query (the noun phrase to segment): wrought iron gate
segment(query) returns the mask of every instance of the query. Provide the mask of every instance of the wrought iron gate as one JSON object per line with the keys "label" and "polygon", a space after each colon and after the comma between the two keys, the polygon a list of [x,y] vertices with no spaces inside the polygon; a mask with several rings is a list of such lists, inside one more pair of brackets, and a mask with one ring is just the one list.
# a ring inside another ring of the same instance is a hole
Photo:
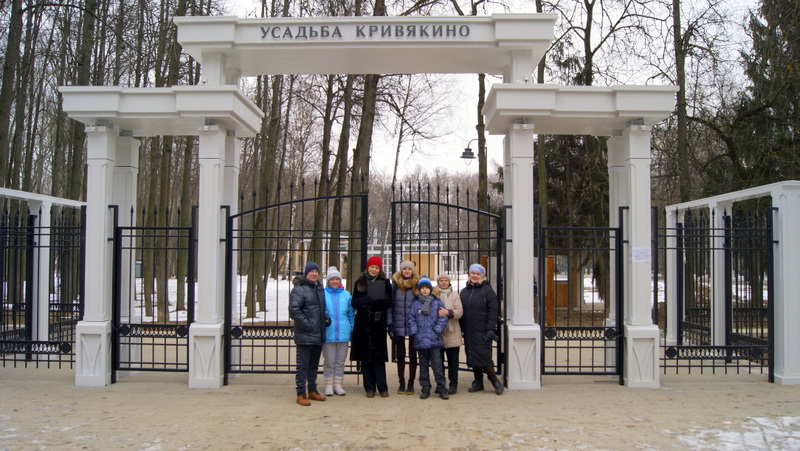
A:
{"label": "wrought iron gate", "polygon": [[[773,304],[774,288],[772,207],[760,208],[756,200],[733,205],[733,211],[684,210],[675,227],[658,226],[659,214],[654,214],[654,274],[661,275],[667,283],[655,287],[654,312],[658,312],[656,320],[663,332],[661,364],[664,371],[708,373],[767,373],[773,382]],[[721,213],[721,223],[714,217]],[[672,300],[664,303],[665,296]]]}
{"label": "wrought iron gate", "polygon": [[[306,263],[312,261],[319,265],[322,277],[329,266],[336,266],[344,276],[343,284],[354,281],[363,269],[367,250],[367,195],[342,195],[316,198],[294,199],[228,216],[226,238],[226,265],[225,384],[229,373],[291,373],[296,371],[296,358],[292,324],[288,312],[289,295],[294,277],[300,275]],[[355,365],[347,364],[346,372],[355,372]],[[295,194],[293,188],[288,197],[293,198]]]}
{"label": "wrought iron gate", "polygon": [[11,212],[6,208],[0,215],[0,341],[0,361],[3,365],[45,367],[72,367],[74,360],[75,330],[77,323],[83,318],[85,217],[85,208],[53,207],[48,210],[28,211],[21,208]]}
{"label": "wrought iron gate", "polygon": [[[414,187],[400,188],[392,204],[391,227],[392,271],[401,261],[410,260],[417,264],[417,272],[430,277],[432,281],[436,274],[446,273],[451,276],[454,288],[459,291],[466,285],[468,268],[472,263],[481,263],[487,270],[487,277],[500,301],[500,313],[496,332],[500,339],[495,347],[496,370],[498,374],[504,374],[505,347],[506,339],[504,321],[506,310],[504,291],[504,225],[503,216],[478,209],[478,196],[471,196],[469,190],[451,190],[418,185]],[[462,370],[467,368],[462,361]]]}
{"label": "wrought iron gate", "polygon": [[623,339],[621,282],[622,278],[621,259],[622,238],[620,228],[596,227],[543,227],[539,221],[537,241],[538,246],[537,311],[543,333],[542,342],[541,366],[543,375],[618,375],[622,384]]}
{"label": "wrought iron gate", "polygon": [[[118,226],[118,210],[113,206],[115,225],[114,245],[113,318],[114,331],[112,353],[113,365],[112,382],[116,382],[117,371],[144,371],[187,372],[189,361],[189,327],[194,320],[196,268],[196,207],[191,210],[189,225],[181,226]],[[179,210],[173,219],[167,211],[163,224],[181,224],[182,215]],[[129,223],[147,223],[146,213],[142,211],[138,218],[134,218],[135,212],[131,209]],[[157,218],[150,218],[150,222],[157,223]]]}

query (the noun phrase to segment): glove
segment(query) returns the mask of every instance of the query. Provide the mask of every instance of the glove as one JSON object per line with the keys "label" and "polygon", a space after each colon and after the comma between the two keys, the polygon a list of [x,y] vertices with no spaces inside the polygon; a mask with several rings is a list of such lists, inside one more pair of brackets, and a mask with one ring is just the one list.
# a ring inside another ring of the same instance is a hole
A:
{"label": "glove", "polygon": [[484,336],[484,340],[487,341],[499,341],[499,337],[492,331],[487,331]]}
{"label": "glove", "polygon": [[368,295],[367,295],[360,299],[361,306],[365,307],[369,307],[373,302],[373,299]]}
{"label": "glove", "polygon": [[389,324],[391,325],[387,325],[387,331],[390,338],[390,339],[394,340],[395,338],[395,334],[393,325]]}
{"label": "glove", "polygon": [[331,324],[332,322],[330,317],[326,314],[325,321],[325,326],[327,327],[331,326]]}

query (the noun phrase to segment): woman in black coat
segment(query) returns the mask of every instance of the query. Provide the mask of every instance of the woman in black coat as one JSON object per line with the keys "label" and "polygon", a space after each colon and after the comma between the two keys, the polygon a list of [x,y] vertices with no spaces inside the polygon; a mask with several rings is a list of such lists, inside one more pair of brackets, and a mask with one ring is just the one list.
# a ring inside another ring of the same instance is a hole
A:
{"label": "woman in black coat", "polygon": [[495,390],[496,394],[500,395],[503,391],[503,385],[495,373],[492,352],[493,341],[497,339],[495,330],[499,314],[499,302],[496,294],[489,284],[485,277],[486,271],[484,267],[479,264],[472,264],[469,269],[469,278],[466,286],[460,293],[463,310],[463,314],[459,321],[464,338],[467,365],[473,369],[475,379],[468,392],[484,391],[483,373],[486,373]]}
{"label": "woman in black coat", "polygon": [[377,389],[381,397],[388,397],[388,388],[385,364],[388,360],[388,354],[386,341],[387,333],[387,311],[392,305],[392,294],[390,282],[382,270],[382,261],[380,257],[374,256],[367,259],[367,268],[356,281],[353,287],[352,305],[356,313],[355,318],[350,357],[352,361],[359,361],[367,397],[373,398]]}

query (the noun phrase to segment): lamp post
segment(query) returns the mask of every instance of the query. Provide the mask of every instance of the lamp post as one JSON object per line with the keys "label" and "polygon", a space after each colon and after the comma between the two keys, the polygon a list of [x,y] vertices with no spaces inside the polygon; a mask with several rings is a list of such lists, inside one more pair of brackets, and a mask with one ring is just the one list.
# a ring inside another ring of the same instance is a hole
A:
{"label": "lamp post", "polygon": [[463,159],[466,165],[469,166],[472,161],[473,160],[477,158],[475,154],[471,149],[470,146],[472,142],[477,141],[479,140],[477,138],[469,141],[460,158]]}

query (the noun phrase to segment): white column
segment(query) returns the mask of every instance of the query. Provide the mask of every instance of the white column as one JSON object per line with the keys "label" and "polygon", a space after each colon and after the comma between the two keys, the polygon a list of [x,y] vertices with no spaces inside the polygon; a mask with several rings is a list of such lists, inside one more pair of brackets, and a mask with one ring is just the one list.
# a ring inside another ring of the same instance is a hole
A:
{"label": "white column", "polygon": [[508,265],[506,274],[507,282],[508,351],[507,362],[508,388],[513,389],[541,389],[540,366],[541,330],[534,317],[533,275],[537,273],[534,264],[534,171],[533,130],[526,125],[516,123],[507,134],[504,142],[505,178],[505,204],[512,207],[507,209],[506,226],[506,237],[509,242],[506,247]]}
{"label": "white column", "polygon": [[112,216],[108,207],[112,202],[113,180],[118,132],[109,126],[87,126],[87,184],[85,292],[84,317],[76,326],[76,369],[75,382],[77,386],[104,386],[110,384],[112,367],[111,349],[112,281],[113,247],[109,239],[112,235]]}
{"label": "white column", "polygon": [[651,310],[651,230],[650,143],[651,133],[649,125],[631,125],[622,131],[621,146],[627,157],[625,164],[628,191],[629,207],[626,224],[623,224],[623,232],[628,238],[624,259],[625,283],[624,293],[625,345],[624,379],[626,386],[633,388],[658,388],[660,384],[659,379],[659,331],[657,326],[652,323]]}
{"label": "white column", "polygon": [[774,319],[774,382],[784,385],[800,385],[800,328],[797,323],[800,318],[800,303],[796,297],[800,291],[800,278],[797,273],[800,266],[800,236],[796,227],[800,222],[800,186],[782,186],[772,193],[773,206],[778,208],[774,218],[774,239],[777,243],[774,247]]}
{"label": "white column", "polygon": [[235,71],[229,74],[227,68],[227,57],[223,54],[219,52],[204,52],[203,54],[201,84],[205,84],[213,86],[223,85],[227,83],[229,77],[234,77],[238,75]]}
{"label": "white column", "polygon": [[[677,311],[678,286],[679,286],[677,274],[678,263],[677,252],[677,238],[674,233],[667,233],[666,240],[665,262],[666,318],[666,334],[665,341],[666,345],[673,346],[678,344],[678,337],[677,333],[678,319],[683,313]],[[683,216],[679,217],[679,212],[675,209],[669,209],[666,214],[666,230],[671,231],[676,231],[678,222],[683,222]]]}
{"label": "white column", "polygon": [[[609,194],[609,227],[614,228],[619,227],[619,208],[629,204],[628,195],[628,180],[626,176],[625,158],[626,154],[620,132],[615,131],[615,135],[607,140],[608,156]],[[621,319],[617,318],[619,288],[616,283],[618,275],[617,266],[612,252],[610,253],[609,268],[609,293],[607,301],[608,305],[608,315],[604,320],[605,327],[616,327]],[[605,357],[607,364],[616,364],[617,354],[615,349],[607,349]],[[609,249],[615,249],[618,241],[612,237],[609,241]],[[622,258],[621,250],[617,258]]]}
{"label": "white column", "polygon": [[32,340],[49,341],[49,312],[50,300],[49,285],[47,281],[51,280],[50,267],[50,242],[51,208],[52,204],[48,201],[28,199],[27,203],[29,214],[35,215],[34,236],[33,266],[35,274],[35,283],[30,287],[35,309],[31,312],[33,316],[32,320],[33,328],[30,335]]}
{"label": "white column", "polygon": [[724,262],[726,252],[724,248],[725,237],[724,228],[724,217],[725,213],[731,214],[733,201],[713,202],[709,204],[708,210],[709,218],[713,218],[713,222],[709,222],[712,229],[713,236],[711,244],[712,248],[712,268],[710,293],[711,293],[711,334],[712,345],[726,345],[726,317],[731,313],[726,310],[726,298],[725,294],[726,288],[725,280],[726,274]]}
{"label": "white column", "polygon": [[224,301],[223,293],[224,285],[224,246],[221,240],[224,238],[224,216],[221,208],[224,198],[225,164],[227,133],[214,124],[203,128],[199,135],[199,199],[198,222],[198,265],[196,299],[196,322],[190,326],[189,381],[189,388],[220,388],[223,383],[223,343]]}
{"label": "white column", "polygon": [[[114,170],[113,185],[113,204],[118,206],[118,227],[128,227],[136,225],[136,203],[138,187],[137,183],[138,177],[139,153],[140,141],[129,136],[122,136],[117,138],[116,163]],[[122,323],[141,323],[141,314],[132,309],[130,299],[134,292],[135,276],[135,253],[132,248],[132,242],[121,243],[120,280],[120,318]],[[126,356],[133,365],[140,360],[141,348],[135,344],[141,340],[131,338],[131,344],[121,345],[120,354]],[[133,372],[121,371],[116,374],[120,377],[132,375]]]}

